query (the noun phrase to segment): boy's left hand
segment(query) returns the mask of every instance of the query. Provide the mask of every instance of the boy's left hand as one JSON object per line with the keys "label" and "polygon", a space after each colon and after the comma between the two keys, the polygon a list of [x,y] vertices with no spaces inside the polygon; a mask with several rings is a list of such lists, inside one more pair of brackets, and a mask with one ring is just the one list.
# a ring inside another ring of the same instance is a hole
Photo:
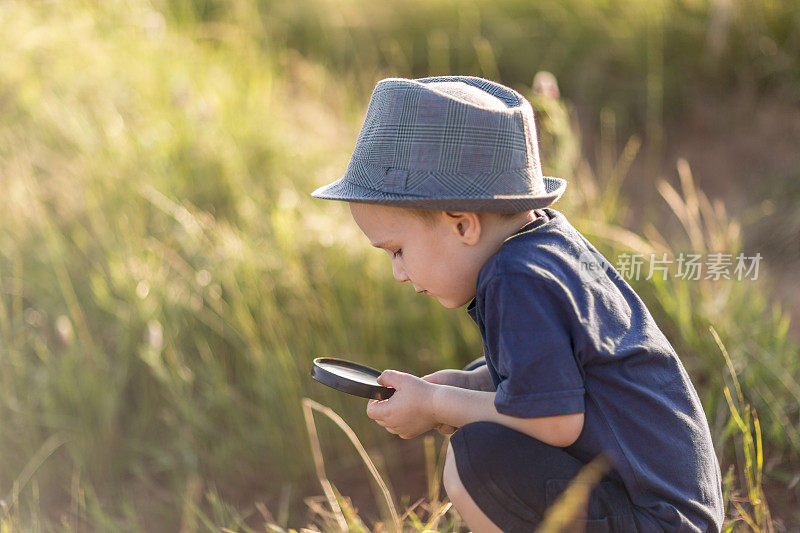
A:
{"label": "boy's left hand", "polygon": [[377,380],[382,385],[395,388],[395,393],[387,400],[372,400],[368,403],[366,411],[367,415],[390,432],[406,439],[413,438],[440,425],[433,416],[433,392],[436,385],[423,380],[413,375],[392,370],[385,370]]}

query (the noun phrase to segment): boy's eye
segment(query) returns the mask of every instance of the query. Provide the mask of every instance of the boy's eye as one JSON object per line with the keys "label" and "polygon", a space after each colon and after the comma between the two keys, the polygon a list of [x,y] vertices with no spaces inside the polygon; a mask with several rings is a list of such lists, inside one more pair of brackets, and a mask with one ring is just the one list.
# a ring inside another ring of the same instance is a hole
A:
{"label": "boy's eye", "polygon": [[393,252],[392,253],[393,258],[396,258],[402,255],[402,249],[399,249]]}

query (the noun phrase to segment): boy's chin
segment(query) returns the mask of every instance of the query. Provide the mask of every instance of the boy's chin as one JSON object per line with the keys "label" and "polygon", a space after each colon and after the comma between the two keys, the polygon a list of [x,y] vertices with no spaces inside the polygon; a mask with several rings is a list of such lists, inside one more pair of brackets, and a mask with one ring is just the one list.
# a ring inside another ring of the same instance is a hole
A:
{"label": "boy's chin", "polygon": [[448,309],[456,309],[461,307],[467,304],[469,300],[462,302],[450,299],[446,299],[441,297],[436,296],[437,301],[444,307]]}

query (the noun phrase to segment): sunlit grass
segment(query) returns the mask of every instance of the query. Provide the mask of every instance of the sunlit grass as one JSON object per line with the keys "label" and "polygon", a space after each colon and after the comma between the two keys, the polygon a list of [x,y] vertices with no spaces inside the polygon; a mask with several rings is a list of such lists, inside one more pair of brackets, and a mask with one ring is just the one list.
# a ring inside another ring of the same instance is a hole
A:
{"label": "sunlit grass", "polygon": [[[0,4],[0,334],[0,527],[9,530],[243,530],[256,521],[288,527],[301,521],[284,506],[268,521],[263,501],[288,502],[287,492],[309,489],[313,467],[301,401],[308,395],[341,414],[369,450],[389,456],[392,442],[363,415],[363,404],[315,385],[307,376],[313,356],[336,355],[418,373],[459,366],[480,354],[478,333],[463,313],[449,313],[393,282],[385,259],[368,247],[341,205],[309,200],[308,191],[338,176],[347,162],[371,87],[379,76],[449,71],[504,76],[527,94],[533,69],[549,66],[568,82],[591,38],[579,8],[609,25],[604,31],[644,31],[588,2],[575,0],[560,7],[450,2],[335,5],[321,2],[267,6],[256,2],[34,2],[11,1]],[[765,298],[762,283],[669,282],[636,284],[691,371],[706,408],[721,456],[735,458],[723,388],[723,363],[706,327],[712,323],[727,345],[746,398],[759,410],[765,453],[777,465],[800,450],[797,346],[787,336],[788,318]],[[535,99],[548,171],[572,182],[560,208],[610,256],[621,251],[740,250],[739,228],[720,206],[694,187],[688,164],[680,163],[679,185],[659,185],[665,203],[688,230],[686,238],[651,227],[629,228],[621,185],[642,143],[635,137],[617,151],[612,132],[629,116],[606,107],[601,122],[608,138],[597,166],[581,160],[579,137],[564,102]],[[515,52],[524,18],[540,14],[567,33],[567,41],[542,49],[540,64]],[[431,480],[428,499],[401,519],[423,527],[447,503]],[[639,51],[622,34],[612,47],[629,53],[631,78],[640,74]],[[319,427],[320,438],[335,450],[349,451],[349,443],[331,438],[335,428]],[[372,20],[381,20],[386,34],[369,30]],[[666,21],[665,41],[675,29]]]}
{"label": "sunlit grass", "polygon": [[[0,174],[3,180],[0,259],[2,355],[0,404],[4,419],[0,487],[6,492],[39,445],[54,434],[68,434],[64,449],[37,466],[37,477],[46,489],[46,505],[51,513],[93,522],[90,500],[73,516],[69,479],[74,478],[103,494],[97,513],[121,513],[115,502],[156,492],[138,523],[175,523],[170,513],[197,474],[228,490],[235,484],[254,485],[275,495],[287,480],[302,480],[309,460],[286,443],[302,441],[303,421],[298,400],[309,392],[340,406],[344,400],[312,386],[307,375],[311,359],[320,354],[346,354],[381,365],[408,363],[409,369],[431,368],[436,361],[453,361],[467,345],[457,324],[427,302],[389,285],[380,258],[370,254],[348,226],[329,231],[345,214],[335,206],[319,206],[306,197],[313,183],[325,180],[345,161],[353,126],[343,125],[343,93],[326,92],[326,107],[313,91],[332,82],[326,73],[294,60],[295,75],[276,80],[276,55],[253,50],[243,57],[236,48],[210,49],[173,30],[146,3],[54,8],[20,2],[3,5],[1,46],[13,66],[0,73],[0,92],[15,118],[0,124]],[[14,502],[16,513],[31,496],[29,484]],[[392,323],[397,334],[384,334]]]}

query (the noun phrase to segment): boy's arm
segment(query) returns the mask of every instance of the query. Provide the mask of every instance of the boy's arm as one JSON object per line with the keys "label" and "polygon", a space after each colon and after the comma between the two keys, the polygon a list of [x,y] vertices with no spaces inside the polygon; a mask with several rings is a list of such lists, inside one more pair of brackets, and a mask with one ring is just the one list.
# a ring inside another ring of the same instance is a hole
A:
{"label": "boy's arm", "polygon": [[485,421],[497,423],[528,435],[544,443],[558,447],[570,446],[579,436],[583,428],[584,417],[583,413],[578,413],[545,417],[523,418],[506,415],[498,412],[494,403],[496,392],[472,390],[440,385],[433,390],[433,399],[431,403],[434,418],[442,424],[458,427],[474,422]]}
{"label": "boy's arm", "polygon": [[579,437],[583,427],[583,414],[579,413],[547,417],[522,418],[505,415],[498,412],[494,404],[496,392],[474,390],[446,385],[434,384],[412,375],[394,371],[385,371],[378,380],[381,384],[395,388],[397,392],[387,401],[370,401],[366,414],[388,430],[405,438],[411,438],[436,427],[443,425],[458,427],[474,422],[485,421],[497,423],[519,431],[553,446],[562,447],[570,445]]}

